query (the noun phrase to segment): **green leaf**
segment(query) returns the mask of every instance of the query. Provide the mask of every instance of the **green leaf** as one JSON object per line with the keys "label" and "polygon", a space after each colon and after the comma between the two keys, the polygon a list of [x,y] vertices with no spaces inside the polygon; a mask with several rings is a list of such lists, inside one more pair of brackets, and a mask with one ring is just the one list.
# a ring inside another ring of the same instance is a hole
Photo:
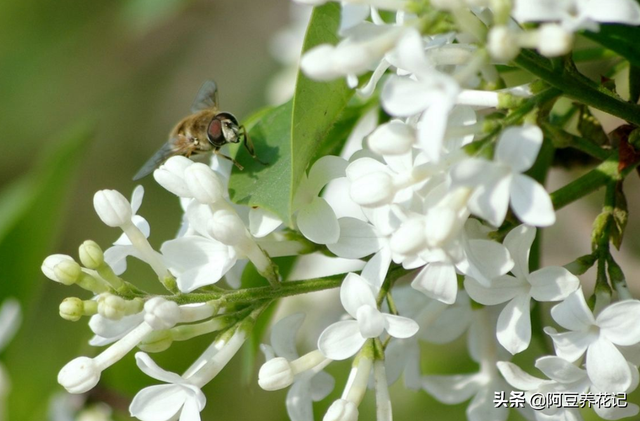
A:
{"label": "green leaf", "polygon": [[68,350],[76,347],[84,339],[82,335],[70,334],[71,326],[60,329],[55,310],[47,306],[52,291],[63,290],[60,286],[46,280],[40,271],[41,262],[50,251],[62,227],[61,218],[68,194],[74,184],[73,180],[81,158],[91,134],[87,125],[83,124],[68,132],[61,141],[55,143],[55,149],[43,154],[45,158],[29,175],[3,192],[0,210],[0,254],[2,261],[2,275],[0,293],[0,301],[9,296],[17,297],[21,302],[26,317],[16,337],[8,348],[4,359],[12,380],[11,398],[8,402],[10,419],[31,420],[43,420],[49,395],[56,384],[56,375]]}
{"label": "green leaf", "polygon": [[[299,71],[293,105],[292,142],[292,195],[295,194],[299,181],[319,146],[325,140],[330,129],[352,96],[354,91],[348,87],[342,78],[328,83],[318,82],[310,80]],[[335,44],[339,40],[337,33],[339,27],[341,7],[336,3],[330,3],[315,8],[308,27],[303,46],[303,52],[307,51],[316,46],[325,43]]]}
{"label": "green leaf", "polygon": [[291,145],[290,141],[292,105],[290,101],[276,108],[263,113],[261,118],[249,129],[249,135],[254,145],[257,156],[269,165],[264,166],[251,158],[243,148],[239,149],[237,157],[244,167],[244,171],[238,171],[234,168],[229,184],[229,193],[232,200],[236,203],[252,206],[259,206],[276,214],[284,221],[288,223],[290,219],[291,207],[290,201],[291,191]]}
{"label": "green leaf", "polygon": [[633,65],[640,66],[640,43],[637,42],[640,38],[640,27],[617,24],[600,24],[600,32],[595,32],[585,31],[583,34],[588,38],[597,42],[604,47],[614,51],[629,61]]}
{"label": "green leaf", "polygon": [[[293,197],[304,172],[309,165],[320,146],[329,139],[329,133],[353,94],[353,90],[348,88],[344,80],[340,79],[329,83],[312,81],[299,71],[293,100],[276,108],[261,112],[257,122],[249,130],[249,135],[255,147],[257,156],[269,165],[264,166],[249,157],[246,151],[239,149],[238,159],[245,167],[244,171],[233,170],[229,186],[230,197],[234,202],[251,206],[259,206],[276,214],[289,226],[293,226],[291,217]],[[340,19],[340,5],[333,3],[314,8],[303,45],[303,52],[323,43],[335,44],[338,40],[337,32]]]}

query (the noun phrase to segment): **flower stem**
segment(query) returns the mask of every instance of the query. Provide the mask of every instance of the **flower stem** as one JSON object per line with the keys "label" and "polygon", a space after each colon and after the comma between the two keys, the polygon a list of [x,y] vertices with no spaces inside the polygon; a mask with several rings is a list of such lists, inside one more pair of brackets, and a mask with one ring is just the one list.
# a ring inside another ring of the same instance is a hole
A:
{"label": "flower stem", "polygon": [[640,125],[640,106],[623,101],[616,94],[602,86],[597,84],[578,72],[570,59],[565,60],[565,66],[557,70],[553,68],[551,61],[530,50],[523,50],[514,61],[517,66],[533,74],[543,80],[551,86],[560,90],[567,96],[580,102],[621,118],[631,123]]}
{"label": "flower stem", "polygon": [[251,303],[260,300],[267,300],[325,290],[339,287],[343,281],[344,275],[337,275],[328,277],[310,280],[285,282],[276,288],[270,286],[242,289],[220,293],[196,293],[184,294],[174,297],[169,296],[165,298],[176,302],[180,304],[184,304],[205,302],[216,299],[225,304],[236,303]]}

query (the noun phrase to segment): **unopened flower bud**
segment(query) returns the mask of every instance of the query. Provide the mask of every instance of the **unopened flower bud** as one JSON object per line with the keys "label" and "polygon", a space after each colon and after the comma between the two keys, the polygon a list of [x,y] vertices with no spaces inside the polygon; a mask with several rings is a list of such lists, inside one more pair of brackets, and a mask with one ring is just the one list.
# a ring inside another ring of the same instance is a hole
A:
{"label": "unopened flower bud", "polygon": [[359,415],[357,406],[352,402],[348,400],[344,399],[339,399],[334,401],[324,416],[323,421],[357,421]]}
{"label": "unopened flower bud", "polygon": [[353,201],[358,204],[365,207],[378,207],[392,202],[396,192],[392,177],[385,172],[381,171],[370,173],[358,178],[351,182],[350,191],[350,195]]}
{"label": "unopened flower bud", "polygon": [[83,315],[84,311],[84,302],[80,298],[74,297],[68,297],[63,300],[59,307],[59,313],[62,318],[66,320],[72,321],[76,321],[80,320]]}
{"label": "unopened flower bud", "polygon": [[126,314],[126,301],[122,298],[115,295],[110,294],[106,294],[101,296],[98,300],[98,313],[104,317],[110,320],[121,320]]}
{"label": "unopened flower bud", "polygon": [[153,297],[145,303],[144,307],[145,313],[144,321],[155,330],[160,330],[169,329],[175,326],[179,319],[180,315],[180,309],[177,303],[172,301],[168,301],[161,297]]}
{"label": "unopened flower bud", "polygon": [[222,184],[218,177],[212,169],[206,165],[201,163],[195,163],[187,168],[184,173],[185,177],[185,181],[193,197],[201,203],[206,204],[210,204],[214,203],[222,198],[224,189]]}
{"label": "unopened flower bud", "polygon": [[85,357],[78,357],[65,365],[58,374],[58,383],[62,385],[69,393],[79,394],[84,393],[92,389],[97,384],[100,379],[101,374],[101,370],[92,358]]}
{"label": "unopened flower bud", "polygon": [[520,51],[520,46],[516,35],[507,26],[495,26],[490,30],[488,37],[488,42],[487,46],[490,54],[493,58],[499,61],[506,62],[510,61],[518,55]]}
{"label": "unopened flower bud", "polygon": [[261,388],[268,391],[272,391],[286,388],[292,384],[294,379],[294,374],[289,362],[285,358],[277,357],[265,362],[259,370],[259,378],[258,382]]}
{"label": "unopened flower bud", "polygon": [[407,124],[397,120],[395,120],[378,127],[368,138],[368,143],[371,150],[381,155],[399,155],[408,152],[411,148],[415,140],[415,136],[414,129]]}
{"label": "unopened flower bud", "polygon": [[96,242],[91,240],[86,240],[79,248],[79,257],[81,262],[86,268],[91,269],[98,269],[104,262],[104,255],[102,250]]}
{"label": "unopened flower bud", "polygon": [[70,256],[61,254],[55,254],[47,257],[43,262],[41,269],[44,275],[51,280],[67,285],[73,285],[77,280],[81,273],[81,269],[78,263]]}
{"label": "unopened flower bud", "polygon": [[170,192],[180,197],[189,198],[193,197],[184,178],[184,171],[190,166],[194,164],[194,162],[183,156],[175,156],[170,158],[162,165],[154,171],[153,176],[157,183]]}
{"label": "unopened flower bud", "polygon": [[416,253],[426,245],[425,223],[424,218],[413,218],[404,222],[392,235],[390,243],[391,250],[396,253],[403,255],[406,255]]}
{"label": "unopened flower bud", "polygon": [[145,337],[142,341],[138,346],[138,348],[145,352],[152,353],[162,352],[168,349],[172,345],[173,341],[173,337],[170,331],[166,330],[157,330],[159,331],[154,331],[145,336]]}
{"label": "unopened flower bud", "polygon": [[240,218],[235,212],[228,210],[218,210],[213,214],[213,218],[210,220],[208,230],[211,236],[225,245],[234,246],[242,242],[246,237],[246,228]]}
{"label": "unopened flower bud", "polygon": [[555,57],[567,54],[571,50],[573,42],[573,34],[556,24],[544,24],[539,27],[539,37],[537,47],[538,51],[543,55],[549,57]]}
{"label": "unopened flower bud", "polygon": [[102,190],[95,193],[93,202],[96,212],[101,220],[107,225],[111,227],[119,227],[131,223],[132,211],[130,203],[122,194],[115,190]]}

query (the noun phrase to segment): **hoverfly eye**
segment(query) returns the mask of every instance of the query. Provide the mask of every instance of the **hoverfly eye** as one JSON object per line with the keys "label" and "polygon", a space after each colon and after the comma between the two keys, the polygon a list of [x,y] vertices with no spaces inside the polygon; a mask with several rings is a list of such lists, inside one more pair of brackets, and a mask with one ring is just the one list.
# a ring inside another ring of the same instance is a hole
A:
{"label": "hoverfly eye", "polygon": [[221,121],[215,118],[214,118],[209,125],[207,132],[210,141],[212,142],[216,141],[222,137],[222,125]]}

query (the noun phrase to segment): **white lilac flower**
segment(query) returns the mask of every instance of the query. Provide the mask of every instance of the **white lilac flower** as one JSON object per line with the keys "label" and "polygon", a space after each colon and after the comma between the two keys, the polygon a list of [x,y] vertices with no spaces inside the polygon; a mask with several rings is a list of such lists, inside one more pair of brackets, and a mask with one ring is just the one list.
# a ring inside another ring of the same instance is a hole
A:
{"label": "white lilac flower", "polygon": [[364,397],[374,362],[368,354],[364,353],[357,358],[355,363],[350,372],[349,377],[341,398],[333,402],[325,414],[323,421],[357,421],[359,413],[358,407]]}
{"label": "white lilac flower", "polygon": [[417,31],[409,31],[400,41],[395,52],[398,67],[411,73],[413,77],[395,75],[390,77],[384,86],[381,97],[381,102],[384,109],[392,115],[398,117],[408,117],[423,113],[418,123],[418,145],[425,153],[429,160],[436,162],[440,159],[449,114],[456,102],[456,98],[460,91],[458,83],[451,77],[436,70],[434,64],[425,56],[423,39]]}
{"label": "white lilac flower", "polygon": [[499,315],[497,328],[497,337],[502,346],[513,354],[521,352],[528,348],[531,338],[530,302],[532,298],[537,301],[559,301],[564,299],[580,285],[579,279],[564,268],[555,266],[544,267],[529,274],[529,255],[536,233],[535,228],[522,225],[509,232],[505,239],[504,243],[515,262],[512,272],[516,276],[506,275],[491,279],[488,285],[483,285],[471,277],[465,279],[465,289],[472,299],[484,305],[495,305],[508,302]]}
{"label": "white lilac flower", "polygon": [[229,336],[227,332],[214,341],[203,353],[185,372],[182,376],[164,370],[159,367],[144,353],[137,353],[136,358],[139,366],[147,375],[170,384],[152,386],[142,389],[134,398],[129,408],[131,415],[145,421],[172,421],[178,419],[182,421],[200,421],[200,412],[206,404],[206,398],[201,391],[202,387],[211,381],[223,369],[244,343],[247,336],[246,330],[241,325]]}
{"label": "white lilac flower", "polygon": [[[164,279],[168,273],[160,255],[150,245],[146,235],[135,223],[134,218],[135,214],[133,205],[120,193],[114,190],[100,190],[94,196],[94,207],[101,220],[108,226],[121,228],[137,252],[138,257],[150,265],[160,279]],[[137,209],[142,198],[142,191],[138,189],[138,193],[133,195],[133,199],[139,203],[134,203]]]}
{"label": "white lilac flower", "polygon": [[120,339],[143,322],[144,320],[144,312],[139,312],[141,313],[126,316],[119,320],[111,320],[106,318],[99,314],[96,314],[90,317],[89,326],[95,336],[88,342],[91,346],[104,346],[112,343]]}
{"label": "white lilac flower", "polygon": [[261,347],[268,361],[261,367],[258,381],[261,387],[266,390],[275,390],[290,386],[286,399],[287,412],[291,421],[313,421],[313,409],[312,402],[323,400],[334,388],[334,378],[322,370],[331,360],[325,358],[321,355],[317,358],[318,351],[313,351],[301,358],[297,352],[295,340],[298,331],[304,320],[304,313],[295,313],[278,321],[273,327],[270,340],[272,346],[262,345]]}
{"label": "white lilac flower", "polygon": [[160,248],[169,270],[176,278],[177,285],[180,291],[187,293],[204,286],[216,283],[234,266],[237,260],[237,255],[233,247],[227,246],[212,238],[193,235],[189,235],[167,241]]}
{"label": "white lilac flower", "polygon": [[555,221],[555,215],[549,195],[541,184],[523,173],[531,168],[535,161],[543,141],[542,131],[536,126],[527,125],[519,127],[510,127],[502,133],[497,143],[494,162],[479,158],[469,158],[455,165],[450,171],[454,186],[466,186],[474,189],[468,203],[469,210],[475,215],[485,219],[494,226],[500,226],[504,220],[510,203],[515,214],[523,222],[529,225],[543,227],[552,225]]}
{"label": "white lilac flower", "polygon": [[140,352],[135,354],[137,366],[147,375],[168,384],[152,386],[143,389],[136,395],[131,403],[130,410],[130,415],[144,421],[167,421],[179,418],[180,421],[191,421],[200,420],[200,414],[206,403],[206,398],[198,386],[177,374],[162,370],[147,354]]}
{"label": "white lilac flower", "polygon": [[295,195],[293,209],[296,213],[296,223],[301,233],[312,242],[319,244],[329,244],[337,242],[340,235],[340,228],[334,211],[324,198],[318,196],[321,191],[331,180],[340,178],[345,176],[345,172],[348,162],[341,158],[334,156],[324,156],[314,163],[310,170],[308,175],[303,175]]}
{"label": "white lilac flower", "polygon": [[362,22],[347,31],[346,36],[338,45],[322,44],[311,49],[304,54],[300,63],[301,70],[309,77],[316,80],[326,81],[345,76],[351,87],[355,87],[357,83],[357,75],[367,72],[381,61],[386,53],[393,49],[396,43],[407,30],[405,26],[385,25],[378,25],[368,22]]}
{"label": "white lilac flower", "polygon": [[[125,272],[127,266],[126,257],[131,256],[141,259],[141,255],[128,238],[124,232],[113,244],[113,246],[104,251],[104,260],[112,269],[117,276]],[[148,222],[141,216],[136,214],[142,203],[144,192],[144,188],[140,185],[133,190],[131,201],[132,221],[135,226],[141,231],[145,238],[148,238],[150,234],[150,227]]]}
{"label": "white lilac flower", "polygon": [[413,337],[406,339],[393,339],[385,349],[385,361],[387,378],[390,385],[395,383],[401,375],[404,375],[404,386],[409,389],[417,390],[421,388],[420,349],[419,340],[431,343],[442,344],[448,343],[456,339],[466,331],[471,322],[472,312],[468,296],[463,292],[458,294],[456,301],[453,305],[447,305],[437,300],[431,299],[422,294],[417,294],[409,285],[394,288],[393,297],[399,312],[416,321],[420,328],[419,332]]}
{"label": "white lilac flower", "polygon": [[627,361],[617,346],[631,346],[640,342],[640,326],[637,322],[640,317],[640,300],[626,300],[617,302],[606,307],[595,317],[587,305],[583,295],[582,289],[578,289],[551,310],[552,317],[561,326],[569,331],[561,333],[550,327],[545,328],[545,332],[551,336],[558,356],[573,362],[577,360],[586,353],[586,368],[588,376],[595,387],[606,392],[625,392],[633,382],[633,374]]}
{"label": "white lilac flower", "polygon": [[[586,370],[582,369],[562,358],[554,356],[547,356],[536,359],[535,366],[551,380],[540,379],[530,375],[511,362],[498,362],[497,366],[503,376],[512,387],[525,391],[525,397],[529,403],[533,394],[544,394],[565,393],[584,394],[588,392],[597,395],[604,392],[592,385]],[[578,410],[554,405],[550,407],[534,411],[534,415],[538,421],[573,419],[582,420]],[[600,417],[607,419],[618,419],[637,415],[640,409],[635,403],[628,403],[626,407],[619,407],[613,406],[609,408],[599,405],[591,406]],[[627,392],[633,391],[638,384],[637,367],[630,364],[630,368],[634,373],[634,380]]]}
{"label": "white lilac flower", "polygon": [[575,31],[584,30],[599,31],[599,23],[620,23],[630,25],[640,25],[640,6],[633,0],[565,0],[561,1],[545,0],[515,0],[512,14],[515,19],[522,22],[559,21],[568,30]]}
{"label": "white lilac flower", "polygon": [[340,296],[343,306],[354,320],[341,321],[333,324],[323,331],[318,340],[318,348],[328,358],[336,360],[343,360],[355,354],[364,344],[368,338],[375,338],[379,336],[385,331],[390,335],[397,338],[407,338],[413,336],[419,329],[418,325],[412,320],[405,317],[397,316],[380,312],[377,307],[376,298],[378,291],[363,278],[356,274],[350,273],[344,280],[340,290]]}
{"label": "white lilac flower", "polygon": [[433,204],[424,215],[417,215],[408,219],[391,237],[391,249],[403,258],[395,260],[408,269],[421,268],[412,283],[413,287],[428,296],[448,304],[455,302],[458,287],[457,273],[475,277],[483,282],[506,273],[513,267],[513,262],[506,248],[497,242],[489,240],[479,227],[480,223],[476,220],[467,218],[466,200],[469,192],[461,188],[450,192],[446,183],[432,190],[426,200]]}
{"label": "white lilac flower", "polygon": [[447,404],[456,404],[472,399],[466,411],[467,419],[471,421],[505,421],[509,413],[508,408],[496,407],[493,401],[495,391],[502,391],[509,392],[509,386],[502,378],[496,367],[497,360],[502,359],[504,351],[495,340],[495,328],[494,314],[490,308],[474,311],[473,321],[469,331],[468,347],[471,357],[480,364],[480,372],[473,374],[449,375],[431,375],[423,377],[423,388],[436,399]]}
{"label": "white lilac flower", "polygon": [[[14,336],[18,329],[21,319],[21,311],[20,306],[17,300],[11,298],[4,301],[0,307],[0,351],[2,351],[8,344]],[[4,414],[5,401],[10,389],[10,383],[8,375],[3,365],[0,362],[0,419],[2,419]]]}

